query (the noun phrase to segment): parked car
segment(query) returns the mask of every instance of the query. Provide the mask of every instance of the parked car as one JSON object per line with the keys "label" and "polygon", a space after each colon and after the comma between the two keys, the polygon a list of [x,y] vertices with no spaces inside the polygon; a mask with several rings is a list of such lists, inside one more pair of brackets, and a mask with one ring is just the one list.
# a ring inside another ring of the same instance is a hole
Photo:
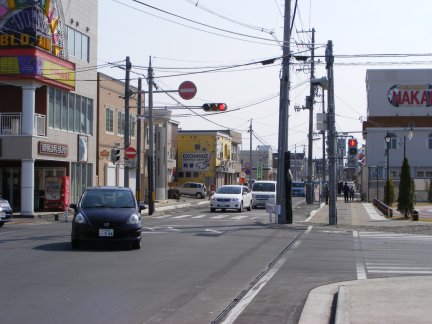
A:
{"label": "parked car", "polygon": [[227,209],[235,209],[239,212],[242,212],[245,207],[249,211],[251,210],[252,202],[252,195],[248,187],[241,185],[223,185],[217,189],[210,199],[210,211],[213,212],[217,209],[221,209],[223,212]]}
{"label": "parked car", "polygon": [[252,208],[264,207],[268,204],[276,204],[276,191],[277,187],[276,185],[276,181],[257,181],[253,183],[251,194],[252,192]]}
{"label": "parked car", "polygon": [[190,182],[186,182],[176,188],[181,196],[182,195],[190,196],[194,196],[199,199],[205,198],[207,194],[206,186],[202,183]]}
{"label": "parked car", "polygon": [[71,240],[72,249],[80,248],[82,243],[86,241],[95,242],[130,242],[132,248],[137,249],[141,248],[141,211],[146,208],[145,204],[142,202],[138,204],[131,189],[123,187],[90,187],[85,190],[78,204],[69,204],[75,210],[72,223]]}
{"label": "parked car", "polygon": [[12,208],[11,207],[8,201],[8,200],[5,199],[0,197],[0,227],[4,225],[5,222],[8,222],[13,220]]}
{"label": "parked car", "polygon": [[293,181],[292,184],[292,196],[296,196],[305,197],[305,183],[302,181]]}

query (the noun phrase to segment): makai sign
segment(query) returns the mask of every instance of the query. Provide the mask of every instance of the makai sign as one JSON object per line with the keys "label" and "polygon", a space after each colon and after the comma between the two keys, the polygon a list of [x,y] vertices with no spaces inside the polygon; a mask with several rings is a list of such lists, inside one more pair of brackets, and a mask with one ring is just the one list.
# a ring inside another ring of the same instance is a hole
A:
{"label": "makai sign", "polygon": [[404,106],[417,106],[432,107],[432,84],[416,85],[402,85],[394,85],[389,89],[388,96],[389,103],[393,106],[397,107]]}

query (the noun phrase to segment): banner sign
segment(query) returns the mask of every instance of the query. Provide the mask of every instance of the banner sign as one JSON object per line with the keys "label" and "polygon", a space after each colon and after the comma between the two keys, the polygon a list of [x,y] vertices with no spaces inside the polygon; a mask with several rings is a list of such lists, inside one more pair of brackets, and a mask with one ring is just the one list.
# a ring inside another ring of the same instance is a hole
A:
{"label": "banner sign", "polygon": [[15,50],[0,50],[0,79],[7,79],[18,75],[23,78],[27,78],[39,80],[42,82],[62,88],[62,89],[71,91],[75,90],[75,64],[57,57],[51,55],[38,49],[17,49]]}
{"label": "banner sign", "polygon": [[209,171],[210,169],[210,163],[211,153],[182,153],[182,171]]}
{"label": "banner sign", "polygon": [[417,106],[430,107],[432,106],[432,84],[414,85],[404,85],[398,84],[393,86],[389,89],[388,96],[388,100],[391,105],[395,107],[405,106],[409,106],[413,107]]}
{"label": "banner sign", "polygon": [[75,90],[75,64],[66,61],[67,55],[65,50],[66,42],[66,33],[60,0],[0,0],[0,79],[7,80],[15,77],[33,79],[70,91]]}

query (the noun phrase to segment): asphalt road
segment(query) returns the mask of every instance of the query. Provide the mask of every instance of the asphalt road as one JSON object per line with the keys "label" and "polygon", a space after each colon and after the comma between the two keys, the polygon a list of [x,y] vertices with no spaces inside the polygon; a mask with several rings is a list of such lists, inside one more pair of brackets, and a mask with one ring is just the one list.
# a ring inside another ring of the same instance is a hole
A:
{"label": "asphalt road", "polygon": [[89,245],[82,250],[75,251],[70,248],[70,223],[7,224],[0,229],[0,306],[0,323],[212,323],[267,323],[276,322],[297,323],[309,291],[319,286],[339,281],[405,275],[430,275],[432,271],[430,252],[432,248],[432,236],[371,232],[301,225],[315,206],[309,206],[296,199],[293,203],[295,224],[287,226],[271,224],[264,209],[242,212],[211,213],[206,206],[158,212],[151,216],[143,216],[143,238],[141,250],[129,250],[127,246]]}
{"label": "asphalt road", "polygon": [[229,304],[265,270],[272,261],[306,228],[280,228],[268,223],[268,216],[264,209],[242,212],[210,213],[207,207],[176,210],[144,217],[142,250],[128,250],[128,246],[86,245],[83,250],[74,251],[70,247],[70,223],[61,222],[41,224],[7,224],[0,230],[0,275],[2,279],[0,285],[0,323],[80,323],[203,323],[210,322],[226,309]]}

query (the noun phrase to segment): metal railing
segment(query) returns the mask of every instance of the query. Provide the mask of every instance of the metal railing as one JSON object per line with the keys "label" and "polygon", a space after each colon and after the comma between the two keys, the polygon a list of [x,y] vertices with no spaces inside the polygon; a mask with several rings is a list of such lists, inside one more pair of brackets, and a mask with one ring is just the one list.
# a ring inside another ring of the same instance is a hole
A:
{"label": "metal railing", "polygon": [[[0,113],[0,135],[22,135],[22,113]],[[33,134],[37,136],[46,136],[46,115],[36,114],[34,116],[34,129]]]}

